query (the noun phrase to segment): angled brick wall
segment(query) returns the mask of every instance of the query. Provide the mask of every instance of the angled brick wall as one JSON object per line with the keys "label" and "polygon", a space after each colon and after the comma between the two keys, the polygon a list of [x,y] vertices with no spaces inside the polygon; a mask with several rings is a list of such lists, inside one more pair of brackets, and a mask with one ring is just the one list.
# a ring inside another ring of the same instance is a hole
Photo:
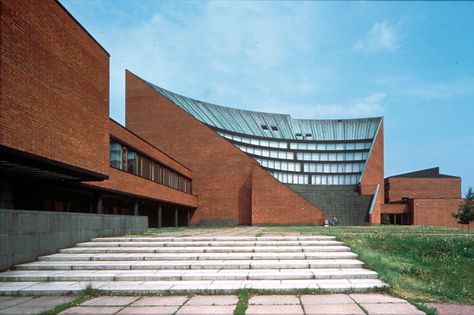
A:
{"label": "angled brick wall", "polygon": [[[230,224],[252,224],[252,174],[255,168],[261,169],[255,161],[219,135],[150,87],[142,80],[127,71],[126,78],[126,127],[169,154],[193,170],[193,194],[198,195],[198,207],[192,219],[192,224],[207,223]],[[275,180],[267,173],[263,171],[258,176],[264,177],[270,183],[268,187],[279,186],[276,190],[283,191],[290,195],[291,190],[283,184]],[[320,211],[311,206],[314,212]],[[313,222],[311,217],[307,223]],[[288,224],[284,220],[280,224]]]}
{"label": "angled brick wall", "polygon": [[457,223],[456,219],[452,217],[452,214],[457,212],[459,206],[463,201],[463,199],[431,199],[415,198],[410,201],[412,212],[412,223],[416,225],[425,225],[444,226],[461,228],[465,228],[467,227]]}
{"label": "angled brick wall", "polygon": [[1,94],[0,111],[0,145],[43,157],[104,175],[108,167],[108,142],[109,58],[107,54],[55,0],[1,0],[0,40],[1,44],[0,83]]}
{"label": "angled brick wall", "polygon": [[376,185],[379,184],[380,188],[373,213],[370,218],[370,223],[379,224],[381,219],[381,206],[384,201],[384,133],[383,122],[382,122],[369,158],[362,178],[361,179],[361,195],[372,195],[375,193]]}
{"label": "angled brick wall", "polygon": [[325,217],[323,212],[318,209],[314,205],[303,198],[297,193],[286,186],[281,184],[278,180],[271,176],[264,170],[257,166],[252,173],[252,224],[274,224],[297,225],[324,224]]}

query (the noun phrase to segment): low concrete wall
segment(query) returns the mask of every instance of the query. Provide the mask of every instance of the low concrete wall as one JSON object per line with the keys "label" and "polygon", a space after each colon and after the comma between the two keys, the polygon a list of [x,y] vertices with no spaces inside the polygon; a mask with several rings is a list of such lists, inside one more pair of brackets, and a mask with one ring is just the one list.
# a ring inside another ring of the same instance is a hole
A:
{"label": "low concrete wall", "polygon": [[129,233],[142,233],[148,228],[148,220],[146,216],[101,215],[97,214],[74,213],[16,210],[0,210],[0,270],[4,270],[16,264],[32,261],[40,256],[55,253],[58,249],[70,247],[79,242],[83,242],[95,237],[119,235]]}

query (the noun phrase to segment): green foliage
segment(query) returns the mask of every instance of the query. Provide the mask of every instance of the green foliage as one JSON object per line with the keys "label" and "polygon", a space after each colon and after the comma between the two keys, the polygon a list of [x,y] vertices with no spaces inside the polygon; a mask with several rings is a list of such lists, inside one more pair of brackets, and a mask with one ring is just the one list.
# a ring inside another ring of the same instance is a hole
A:
{"label": "green foliage", "polygon": [[459,224],[467,225],[469,229],[469,225],[473,220],[474,222],[474,192],[471,186],[465,196],[465,202],[460,205],[457,213],[453,214],[453,218],[454,216],[457,220]]}
{"label": "green foliage", "polygon": [[311,227],[307,226],[299,227],[271,227],[264,229],[265,233],[274,232],[281,233],[285,232],[333,235],[350,247],[358,254],[367,267],[378,272],[381,279],[390,285],[389,293],[407,299],[426,302],[431,301],[470,303],[474,300],[474,282],[472,278],[472,270],[474,270],[474,231],[465,231],[458,229],[443,227],[421,226],[391,226],[339,227]]}
{"label": "green foliage", "polygon": [[51,309],[41,312],[40,315],[55,315],[60,313],[69,308],[73,307],[78,306],[84,302],[89,299],[100,295],[100,291],[96,289],[93,288],[92,285],[88,284],[84,290],[82,291],[80,295],[75,298],[75,299],[69,302],[58,305]]}

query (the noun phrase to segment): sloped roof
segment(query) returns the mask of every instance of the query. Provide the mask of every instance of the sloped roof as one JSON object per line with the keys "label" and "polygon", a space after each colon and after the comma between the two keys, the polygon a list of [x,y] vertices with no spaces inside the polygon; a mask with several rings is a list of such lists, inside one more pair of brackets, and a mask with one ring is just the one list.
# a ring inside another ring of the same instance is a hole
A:
{"label": "sloped roof", "polygon": [[460,178],[460,177],[442,174],[440,174],[439,169],[439,167],[436,167],[432,168],[406,173],[387,177],[390,178]]}
{"label": "sloped roof", "polygon": [[[356,119],[328,120],[293,119],[290,115],[260,112],[239,109],[217,105],[197,100],[177,94],[157,86],[144,80],[149,86],[200,121],[210,126],[220,129],[242,134],[281,139],[291,139],[298,140],[296,134],[311,134],[313,140],[317,141],[356,140],[373,139],[382,121],[381,117]],[[267,130],[261,127],[267,125]]]}

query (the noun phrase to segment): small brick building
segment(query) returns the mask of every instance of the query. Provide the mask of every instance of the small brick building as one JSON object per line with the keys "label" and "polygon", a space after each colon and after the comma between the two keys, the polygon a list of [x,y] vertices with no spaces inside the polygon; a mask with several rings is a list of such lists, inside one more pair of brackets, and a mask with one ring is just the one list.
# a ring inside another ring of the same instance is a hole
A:
{"label": "small brick building", "polygon": [[459,177],[441,174],[438,167],[398,175],[392,176],[385,179],[385,203],[382,207],[382,213],[393,224],[437,225],[442,226],[460,227],[460,226],[452,216],[453,213],[456,213],[460,204],[463,200],[461,197],[461,178]]}

